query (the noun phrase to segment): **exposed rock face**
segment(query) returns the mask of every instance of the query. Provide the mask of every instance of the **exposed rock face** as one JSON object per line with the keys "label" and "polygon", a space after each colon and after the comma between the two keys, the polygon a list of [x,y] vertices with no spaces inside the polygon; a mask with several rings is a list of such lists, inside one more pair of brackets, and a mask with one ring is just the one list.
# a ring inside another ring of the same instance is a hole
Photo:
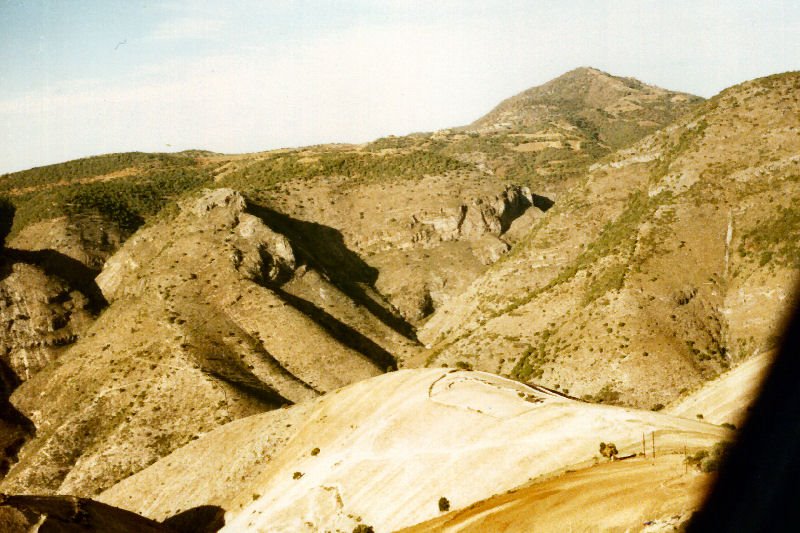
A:
{"label": "exposed rock face", "polygon": [[[311,222],[300,233],[317,247],[325,245],[313,239],[313,224],[322,224],[340,231],[345,245],[376,270],[374,285],[407,321],[417,325],[442,304],[463,290],[492,263],[510,249],[511,245],[536,219],[530,212],[542,213],[546,208],[528,188],[484,176],[471,175],[466,177],[425,176],[417,180],[382,183],[351,184],[344,180],[302,181],[303,197],[288,193],[295,190],[295,183],[289,183],[274,192],[269,200],[294,219]],[[514,224],[515,232],[508,233]]]}
{"label": "exposed rock face", "polygon": [[0,283],[0,358],[10,368],[20,381],[25,381],[58,356],[66,346],[71,345],[90,325],[94,318],[89,298],[60,278],[48,275],[42,268],[34,264],[6,260],[4,267],[7,271]]}
{"label": "exposed rock face", "polygon": [[[7,249],[0,251],[0,479],[5,475],[25,440],[34,434],[34,426],[8,400],[17,387],[55,360],[89,328],[102,303],[96,298],[91,298],[76,288],[84,279],[71,283],[55,274],[53,260],[59,258],[59,254],[30,253]],[[71,273],[80,277],[80,268]]]}
{"label": "exposed rock face", "polygon": [[[157,230],[146,229],[139,233],[117,254],[108,260],[97,281],[106,298],[112,302],[123,297],[139,297],[153,290],[159,291],[159,284],[175,280],[180,274],[189,275],[189,279],[197,279],[197,273],[190,272],[196,265],[189,261],[178,261],[176,266],[165,268],[165,258],[177,256],[208,259],[208,265],[219,260],[224,262],[223,268],[237,272],[242,278],[257,283],[274,283],[281,277],[292,276],[296,263],[291,245],[286,237],[271,230],[259,218],[245,212],[246,206],[244,197],[229,189],[217,189],[205,193],[201,198],[185,202],[182,206],[183,216],[175,224],[186,224],[171,235],[184,242],[165,242],[164,237],[156,234],[164,229],[160,224]],[[223,241],[226,253],[218,257],[214,249],[202,249],[202,244],[208,244],[216,237]],[[196,240],[185,239],[189,235],[196,236]],[[211,233],[210,239],[202,234]]]}
{"label": "exposed rock face", "polygon": [[62,355],[58,365],[49,365],[14,392],[13,403],[36,424],[37,436],[20,451],[20,462],[9,472],[0,490],[90,495],[139,470],[197,436],[231,420],[311,398],[351,382],[379,374],[395,364],[392,354],[413,348],[413,343],[358,305],[314,269],[312,256],[306,256],[300,269],[294,244],[248,211],[241,194],[222,188],[183,202],[176,218],[141,229],[109,260],[97,281],[110,305],[79,342]]}
{"label": "exposed rock face", "polygon": [[437,242],[479,238],[487,234],[499,236],[509,228],[512,222],[533,205],[533,196],[527,187],[509,186],[491,199],[475,198],[470,202],[444,212],[438,216],[423,212],[418,216],[413,214],[410,227],[414,233],[410,243],[430,246]]}

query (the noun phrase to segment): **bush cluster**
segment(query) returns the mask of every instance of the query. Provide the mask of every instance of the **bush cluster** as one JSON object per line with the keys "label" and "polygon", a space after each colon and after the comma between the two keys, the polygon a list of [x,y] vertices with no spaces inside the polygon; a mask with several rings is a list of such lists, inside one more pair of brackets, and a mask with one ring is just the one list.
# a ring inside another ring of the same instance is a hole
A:
{"label": "bush cluster", "polygon": [[685,459],[686,464],[692,466],[705,473],[708,473],[717,471],[727,455],[730,449],[731,443],[727,441],[722,441],[715,444],[710,450],[706,449],[702,449],[692,455],[688,455]]}

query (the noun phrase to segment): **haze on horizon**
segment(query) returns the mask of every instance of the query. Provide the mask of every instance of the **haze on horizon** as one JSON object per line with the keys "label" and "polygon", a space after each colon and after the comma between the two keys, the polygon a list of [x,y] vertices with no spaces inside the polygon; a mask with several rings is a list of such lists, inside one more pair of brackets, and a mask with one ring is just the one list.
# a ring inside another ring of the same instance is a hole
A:
{"label": "haze on horizon", "polygon": [[744,1],[722,7],[718,1],[645,2],[633,0],[574,3],[506,1],[471,2],[353,1],[332,4],[323,2],[152,2],[94,1],[74,2],[0,0],[0,173],[104,153],[128,151],[176,151],[193,148],[235,153],[330,142],[362,142],[387,135],[433,130],[470,123],[505,98],[580,66],[592,66],[616,75],[632,76],[651,84],[708,97],[729,86],[759,76],[798,69],[800,49],[800,5],[790,0]]}

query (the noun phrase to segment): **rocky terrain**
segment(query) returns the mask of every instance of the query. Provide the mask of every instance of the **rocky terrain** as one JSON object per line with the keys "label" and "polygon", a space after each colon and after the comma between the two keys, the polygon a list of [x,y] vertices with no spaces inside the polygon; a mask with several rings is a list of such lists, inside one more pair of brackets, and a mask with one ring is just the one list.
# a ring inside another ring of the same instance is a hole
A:
{"label": "rocky terrain", "polygon": [[435,312],[418,332],[421,341],[433,346],[426,365],[465,363],[479,369],[537,381],[586,399],[621,401],[645,407],[664,405],[735,363],[774,347],[779,337],[783,314],[792,301],[797,277],[797,249],[792,241],[798,230],[797,206],[800,144],[797,91],[800,75],[788,74],[750,82],[724,91],[678,122],[593,165],[584,181],[553,207],[516,247],[455,299]]}
{"label": "rocky terrain", "polygon": [[177,217],[139,230],[107,263],[97,282],[110,306],[69,351],[21,385],[14,393],[14,402],[37,426],[36,438],[22,451],[19,463],[3,482],[6,489],[92,495],[212,428],[238,418],[305,400],[395,367],[395,357],[415,344],[390,328],[364,306],[358,305],[314,268],[313,257],[296,256],[289,238],[268,228],[260,218],[247,212],[244,197],[228,189],[216,189],[182,201]]}
{"label": "rocky terrain", "polygon": [[[112,154],[0,176],[7,240],[0,259],[0,493],[60,496],[49,499],[0,501],[0,519],[22,524],[94,514],[101,522],[122,508],[148,517],[147,528],[297,530],[497,529],[557,506],[551,525],[591,526],[578,517],[582,508],[603,508],[608,487],[621,487],[618,509],[606,517],[607,528],[671,528],[688,519],[710,477],[683,464],[687,455],[714,449],[739,424],[779,338],[799,270],[800,74],[789,73],[742,83],[707,101],[583,67],[509,99],[469,126],[351,145],[326,145],[238,155],[193,151],[176,154]],[[654,435],[664,458],[654,466],[641,457],[607,465],[597,450],[600,441],[614,442],[621,456],[642,452],[642,434]],[[647,499],[632,496],[659,484]]]}

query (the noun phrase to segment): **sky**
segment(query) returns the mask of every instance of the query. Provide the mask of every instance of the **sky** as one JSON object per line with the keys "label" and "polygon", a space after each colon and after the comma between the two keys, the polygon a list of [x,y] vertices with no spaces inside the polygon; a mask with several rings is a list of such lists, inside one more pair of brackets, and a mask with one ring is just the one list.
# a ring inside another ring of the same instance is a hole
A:
{"label": "sky", "polygon": [[232,1],[0,0],[0,174],[102,153],[133,151],[162,152],[198,149],[237,153],[332,142],[360,143],[384,136],[434,130],[471,123],[504,99],[580,66],[592,66],[616,75],[631,76],[650,84],[709,97],[729,86],[763,75],[800,69],[800,3],[795,0],[754,1],[648,0],[592,1],[441,0],[431,1]]}

